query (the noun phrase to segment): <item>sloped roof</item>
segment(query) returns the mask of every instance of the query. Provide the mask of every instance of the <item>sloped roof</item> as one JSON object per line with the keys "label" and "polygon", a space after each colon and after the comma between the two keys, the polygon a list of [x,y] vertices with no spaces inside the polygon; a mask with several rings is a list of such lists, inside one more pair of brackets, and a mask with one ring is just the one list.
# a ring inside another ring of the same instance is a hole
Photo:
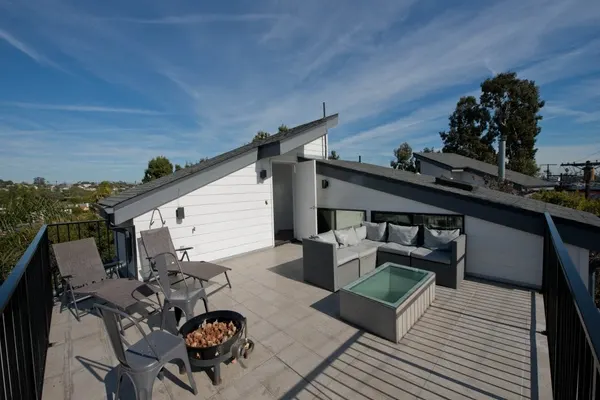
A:
{"label": "sloped roof", "polygon": [[[498,176],[498,166],[453,153],[429,153],[420,152],[413,153],[416,159],[428,161],[438,166],[449,170],[460,169],[469,171],[481,175]],[[547,181],[511,170],[506,169],[505,174],[506,180],[526,189],[549,187],[555,186],[555,183]]]}
{"label": "sloped roof", "polygon": [[328,122],[337,119],[338,113],[330,116],[316,120],[297,126],[286,131],[275,134],[263,140],[252,142],[194,165],[180,170],[152,181],[131,188],[112,196],[106,198],[99,201],[98,204],[101,208],[112,208],[141,196],[158,190],[173,183],[201,173],[213,167],[227,162],[251,151],[273,143],[280,142],[290,138],[294,137]]}
{"label": "sloped roof", "polygon": [[[436,183],[436,177],[404,171],[376,165],[351,161],[331,160],[317,160],[317,164],[328,165],[357,173],[379,177],[416,187],[452,194],[454,196],[494,206],[506,207],[541,214],[547,212],[553,217],[596,228],[600,228],[600,218],[593,214],[525,197],[515,195],[479,186],[472,185],[472,190],[465,190]],[[356,184],[364,184],[360,179],[356,179]],[[442,204],[439,208],[445,208]]]}

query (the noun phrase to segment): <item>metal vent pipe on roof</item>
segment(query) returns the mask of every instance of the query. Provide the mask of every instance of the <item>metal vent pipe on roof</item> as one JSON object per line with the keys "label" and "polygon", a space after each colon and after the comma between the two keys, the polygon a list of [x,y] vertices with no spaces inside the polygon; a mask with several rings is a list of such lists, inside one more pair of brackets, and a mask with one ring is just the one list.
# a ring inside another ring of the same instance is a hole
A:
{"label": "metal vent pipe on roof", "polygon": [[506,146],[506,137],[502,136],[501,137],[499,142],[498,159],[498,180],[502,183],[505,179],[505,168]]}

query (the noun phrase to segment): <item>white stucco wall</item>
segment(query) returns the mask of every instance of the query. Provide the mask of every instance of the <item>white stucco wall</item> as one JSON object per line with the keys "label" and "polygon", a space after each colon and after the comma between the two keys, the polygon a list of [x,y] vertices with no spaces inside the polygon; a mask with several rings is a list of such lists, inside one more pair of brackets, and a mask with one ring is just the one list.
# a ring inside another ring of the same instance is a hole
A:
{"label": "white stucco wall", "polygon": [[[259,161],[164,205],[159,208],[173,239],[175,248],[193,246],[194,248],[189,254],[191,259],[210,261],[272,246],[274,242],[272,188],[272,173],[269,159],[267,159]],[[133,219],[137,237],[141,237],[139,231],[161,227],[161,222],[158,213],[154,213],[154,223],[150,226],[151,211]],[[182,206],[185,210],[185,219],[176,220],[176,208]],[[259,178],[259,171],[263,169],[267,169],[267,177],[264,181]],[[142,265],[139,259],[138,266]]]}
{"label": "white stucco wall", "polygon": [[486,184],[484,178],[471,172],[465,171],[461,171],[463,172],[456,173],[457,175],[456,179],[473,184],[482,186]]}
{"label": "white stucco wall", "polygon": [[[465,215],[465,232],[467,236],[467,252],[466,273],[494,280],[535,287],[541,287],[542,278],[543,237],[494,223]],[[317,201],[318,207],[366,210],[368,220],[372,211],[387,211],[456,214],[450,211],[386,193],[366,188],[339,180],[317,175]],[[579,247],[566,245],[586,285],[588,270],[588,251]],[[323,178],[329,180],[329,188],[322,189],[320,183]]]}

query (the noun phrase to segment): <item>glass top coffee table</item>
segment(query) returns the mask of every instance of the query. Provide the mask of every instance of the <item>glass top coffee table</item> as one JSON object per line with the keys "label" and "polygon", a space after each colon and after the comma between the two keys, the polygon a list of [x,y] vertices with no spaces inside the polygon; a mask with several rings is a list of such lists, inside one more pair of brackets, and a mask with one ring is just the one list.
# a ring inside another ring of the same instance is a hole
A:
{"label": "glass top coffee table", "polygon": [[394,342],[398,342],[425,312],[435,298],[435,273],[392,263],[386,263],[344,287],[340,291],[340,317],[364,329]]}

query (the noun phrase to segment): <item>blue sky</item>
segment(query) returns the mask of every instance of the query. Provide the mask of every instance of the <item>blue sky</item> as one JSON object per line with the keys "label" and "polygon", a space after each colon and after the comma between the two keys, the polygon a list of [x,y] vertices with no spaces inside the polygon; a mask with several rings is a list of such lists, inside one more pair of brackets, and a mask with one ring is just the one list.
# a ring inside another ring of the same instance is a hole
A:
{"label": "blue sky", "polygon": [[289,126],[320,118],[322,100],[330,113],[340,112],[340,124],[330,134],[330,146],[344,158],[388,165],[394,147],[406,140],[418,151],[425,146],[441,147],[438,132],[447,128],[447,118],[460,96],[477,92],[480,82],[497,72],[512,70],[538,83],[546,103],[539,142],[538,163],[553,163],[600,157],[600,1],[517,0],[495,1],[392,0],[388,1],[242,1],[238,2],[178,1],[22,1],[0,0],[0,179],[28,180],[41,175],[52,181],[101,180],[140,180],[148,159],[161,154],[178,163],[215,155],[248,142],[258,129],[274,131],[281,122]]}

